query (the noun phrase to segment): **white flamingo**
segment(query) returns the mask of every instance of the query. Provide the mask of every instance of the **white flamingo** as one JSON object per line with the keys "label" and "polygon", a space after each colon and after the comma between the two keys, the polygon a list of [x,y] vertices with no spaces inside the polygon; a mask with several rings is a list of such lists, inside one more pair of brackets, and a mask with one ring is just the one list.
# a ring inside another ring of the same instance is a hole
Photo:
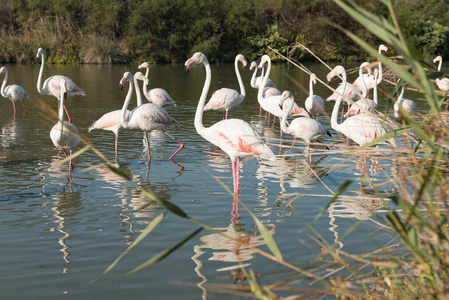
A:
{"label": "white flamingo", "polygon": [[[378,72],[378,76],[379,77],[374,80],[373,76],[369,71],[368,73],[358,77],[353,83],[353,85],[361,89],[361,91],[366,93],[367,96],[369,90],[373,89],[373,88],[381,83],[383,79],[383,75],[382,64],[380,60],[379,61]],[[384,50],[384,52],[388,52],[388,48],[384,45],[380,44],[378,50],[379,56]]]}
{"label": "white flamingo", "polygon": [[[264,76],[264,72],[262,68],[261,76],[257,77],[257,72],[259,69],[257,65],[257,62],[253,61],[250,66],[250,68],[251,72],[254,68],[254,71],[250,81],[250,84],[252,88],[257,89],[259,88],[259,86],[262,82]],[[275,85],[271,79],[269,77],[268,79],[265,88],[268,88],[272,87],[277,89]]]}
{"label": "white flamingo", "polygon": [[235,65],[235,71],[238,81],[240,89],[240,93],[234,89],[226,88],[222,88],[218,90],[213,93],[210,99],[204,108],[205,111],[210,110],[214,110],[223,111],[224,115],[223,119],[227,119],[228,115],[228,110],[240,104],[244,100],[246,93],[245,89],[238,67],[239,60],[246,68],[247,62],[242,54],[238,54],[235,58],[234,67]]}
{"label": "white flamingo", "polygon": [[[118,110],[112,111],[105,114],[92,124],[89,128],[89,132],[92,130],[99,129],[107,131],[112,131],[115,136],[115,160],[117,164],[119,164],[118,147],[118,142],[119,132],[122,127],[120,120],[122,112],[122,108]],[[140,78],[144,81],[144,84],[148,84],[148,78],[145,76],[139,76],[136,72],[137,76],[134,76],[134,84],[136,88],[137,100],[137,106],[142,105],[142,98],[140,94],[137,90],[138,86],[137,85],[137,79]],[[130,112],[128,109],[125,116],[128,120]]]}
{"label": "white flamingo", "polygon": [[315,114],[318,119],[318,115],[322,113],[325,109],[325,106],[323,98],[318,95],[314,95],[314,91],[313,88],[316,83],[316,76],[313,72],[310,76],[309,83],[309,95],[306,99],[304,105],[306,109],[312,116],[312,118]]}
{"label": "white flamingo", "polygon": [[[283,115],[285,110],[289,107],[290,101],[295,102],[292,99],[284,101],[284,107],[281,109],[279,106],[279,102],[282,96],[278,95],[269,97],[264,97],[263,92],[269,76],[271,69],[271,60],[268,55],[264,55],[261,60],[260,65],[259,63],[259,68],[263,68],[264,64],[267,63],[267,71],[263,79],[262,83],[259,87],[258,94],[258,101],[260,105],[264,110],[273,115],[281,119]],[[294,102],[293,109],[289,112],[291,116],[301,116],[309,117],[307,111],[300,107]]]}
{"label": "white flamingo", "polygon": [[[79,131],[77,127],[71,123],[63,120],[64,116],[64,110],[63,110],[65,98],[66,98],[67,94],[68,83],[62,80],[53,82],[53,84],[57,84],[59,81],[59,88],[60,94],[59,98],[60,100],[60,104],[58,108],[58,121],[52,128],[50,132],[50,137],[55,147],[62,150],[67,158],[67,155],[69,158],[69,179],[71,176],[71,171],[74,167],[71,161],[72,149],[80,142],[79,135]],[[66,150],[69,150],[69,154],[67,154]]]}
{"label": "white flamingo", "polygon": [[194,65],[199,64],[203,64],[206,72],[206,78],[196,111],[194,124],[198,134],[211,143],[217,146],[227,153],[231,159],[232,167],[234,190],[234,195],[238,195],[239,187],[239,169],[240,157],[253,156],[259,156],[271,160],[276,160],[275,156],[271,150],[262,140],[260,136],[254,128],[246,122],[240,119],[228,119],[220,121],[209,127],[203,126],[203,109],[210,86],[211,80],[211,71],[209,63],[206,56],[202,52],[198,52],[185,62],[186,73]]}
{"label": "white flamingo", "polygon": [[[61,81],[66,83],[65,86],[66,86],[67,96],[78,95],[86,96],[85,92],[79,87],[69,78],[65,76],[59,75],[54,75],[45,80],[44,84],[42,86],[42,77],[44,69],[45,61],[44,49],[40,48],[39,47],[36,58],[40,58],[38,57],[41,56],[42,60],[39,74],[37,82],[37,89],[40,94],[45,95],[50,95],[56,97],[60,103],[60,86],[59,84]],[[71,118],[65,106],[64,107],[65,111],[67,115],[69,122],[71,122]]]}
{"label": "white flamingo", "polygon": [[14,116],[16,113],[15,101],[20,101],[25,111],[27,110],[25,105],[23,101],[24,96],[25,97],[29,98],[30,97],[23,87],[19,85],[15,84],[10,85],[6,86],[8,78],[8,71],[6,67],[2,67],[1,69],[0,67],[0,74],[1,74],[5,73],[5,77],[2,84],[0,92],[2,97],[9,99],[12,102],[14,110]]}
{"label": "white flamingo", "polygon": [[[347,112],[344,116],[347,117],[351,115],[353,115],[361,113],[368,113],[366,112],[374,113],[378,106],[377,87],[377,85],[374,85],[373,94],[373,99],[370,99],[366,98],[366,94],[365,93],[367,92],[366,88],[363,92],[363,98],[356,101],[351,105]],[[368,62],[364,62],[360,67],[360,71],[358,72],[362,73],[362,69],[369,64]],[[378,76],[378,69],[376,68],[373,75],[373,79],[376,80]]]}
{"label": "white flamingo", "polygon": [[307,143],[307,157],[309,157],[309,153],[310,143],[318,139],[326,134],[331,135],[319,122],[315,120],[310,118],[306,118],[302,117],[293,119],[288,127],[287,124],[287,118],[290,111],[293,108],[294,98],[291,92],[285,90],[282,94],[279,104],[280,107],[283,107],[283,103],[288,99],[291,100],[288,108],[284,111],[284,115],[282,117],[280,126],[282,131],[286,133],[294,136],[294,140],[292,146],[295,142],[297,137],[303,140]]}
{"label": "white flamingo", "polygon": [[[380,121],[374,116],[367,114],[360,114],[347,118],[343,123],[339,124],[337,120],[338,111],[342,98],[341,94],[337,99],[331,115],[331,127],[335,130],[340,132],[361,146],[366,144],[379,137],[387,133],[387,132],[381,121]],[[346,82],[346,73],[344,67],[338,65],[326,76],[331,78],[336,75],[342,75],[342,85],[345,86]],[[396,141],[391,137],[386,143],[396,147]]]}
{"label": "white flamingo", "polygon": [[[148,133],[154,130],[161,130],[181,145],[170,157],[170,161],[185,145],[164,130],[166,125],[175,124],[179,123],[173,118],[159,105],[152,103],[146,103],[134,108],[127,116],[127,109],[132,96],[134,86],[133,75],[129,72],[125,72],[120,82],[120,86],[122,89],[126,82],[129,82],[129,88],[122,110],[120,121],[124,129],[140,131],[144,132],[148,145],[148,166],[151,162],[151,158]],[[136,76],[139,80],[145,76],[141,72],[137,72]],[[140,88],[135,90],[140,94]]]}
{"label": "white flamingo", "polygon": [[413,100],[407,98],[403,98],[405,90],[405,85],[402,85],[402,89],[400,94],[397,100],[394,105],[394,116],[397,118],[403,118],[403,115],[401,111],[400,107],[408,113],[412,113],[416,111],[417,111],[418,108],[416,104]]}
{"label": "white flamingo", "polygon": [[[436,80],[436,83],[439,89],[443,91],[448,91],[449,89],[449,78],[445,77],[441,78],[437,78]],[[439,73],[440,71],[441,73],[442,63],[442,58],[441,56],[437,56],[433,61],[433,63],[439,62],[437,69]]]}
{"label": "white flamingo", "polygon": [[[144,81],[143,88],[143,93],[147,100],[160,106],[163,106],[167,104],[176,106],[176,103],[168,93],[165,89],[159,88],[155,88],[148,90],[148,82]],[[148,62],[144,62],[138,66],[138,70],[139,69],[147,68],[146,69],[145,77],[149,78],[149,64]]]}

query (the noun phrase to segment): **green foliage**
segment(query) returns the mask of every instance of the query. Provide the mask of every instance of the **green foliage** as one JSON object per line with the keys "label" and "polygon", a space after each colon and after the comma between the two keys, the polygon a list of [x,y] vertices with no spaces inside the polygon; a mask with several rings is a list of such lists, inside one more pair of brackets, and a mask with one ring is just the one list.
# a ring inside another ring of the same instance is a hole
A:
{"label": "green foliage", "polygon": [[411,36],[414,41],[416,46],[421,49],[422,53],[427,59],[431,59],[438,55],[442,53],[446,53],[448,49],[448,39],[449,27],[441,25],[435,22],[428,20],[421,20],[419,23],[420,30]]}
{"label": "green foliage", "polygon": [[253,54],[250,56],[253,60],[261,57],[265,54],[269,55],[272,61],[280,61],[284,59],[273,51],[266,50],[270,47],[274,50],[281,53],[286,53],[289,44],[287,39],[283,38],[280,34],[277,26],[273,25],[266,28],[264,32],[260,35],[250,39],[249,40],[250,46],[251,44]]}
{"label": "green foliage", "polygon": [[79,59],[79,57],[71,55],[64,55],[63,51],[59,49],[58,49],[55,55],[53,56],[49,56],[46,60],[47,63],[52,64],[79,64],[83,62]]}

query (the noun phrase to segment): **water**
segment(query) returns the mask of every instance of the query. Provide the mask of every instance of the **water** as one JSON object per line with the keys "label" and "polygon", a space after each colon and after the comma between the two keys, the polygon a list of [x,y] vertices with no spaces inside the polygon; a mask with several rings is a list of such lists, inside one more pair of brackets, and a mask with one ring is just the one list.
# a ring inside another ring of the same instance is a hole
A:
{"label": "water", "polygon": [[[26,102],[28,110],[25,114],[19,103],[15,118],[9,99],[0,101],[1,146],[0,151],[0,215],[2,234],[0,263],[2,267],[0,293],[11,299],[119,299],[228,299],[232,297],[218,292],[208,284],[232,285],[231,271],[241,262],[263,275],[260,282],[268,284],[292,274],[275,263],[241,246],[239,258],[233,251],[235,244],[204,230],[161,262],[129,277],[121,278],[124,274],[163,250],[176,244],[195,230],[198,226],[169,213],[157,228],[107,275],[90,284],[109,264],[133,242],[150,221],[165,211],[131,184],[104,167],[90,168],[103,162],[93,151],[87,151],[73,161],[76,167],[72,176],[72,182],[68,182],[67,164],[57,164],[64,157],[54,147],[48,135],[53,122],[46,121],[34,103],[38,98],[56,109],[56,98],[38,95],[36,88],[39,65],[9,65],[9,84],[16,83],[23,86],[32,98]],[[121,169],[131,176],[136,183],[181,207],[189,216],[263,250],[268,251],[249,214],[241,207],[233,212],[233,200],[215,178],[232,188],[230,161],[227,155],[200,137],[194,129],[193,119],[205,76],[204,67],[194,67],[186,77],[182,65],[151,66],[149,86],[165,88],[179,105],[166,109],[181,125],[168,130],[186,145],[172,162],[167,159],[177,148],[177,144],[160,132],[151,135],[152,164],[148,174],[141,132],[122,132],[119,142],[119,153],[124,165]],[[323,140],[332,149],[328,152],[317,146],[310,168],[305,164],[305,145],[300,142],[286,155],[279,156],[276,163],[247,158],[241,163],[240,198],[266,225],[277,242],[286,262],[310,262],[321,255],[318,244],[312,238],[317,236],[305,228],[326,206],[330,199],[328,188],[335,192],[344,181],[361,177],[360,160],[355,157],[336,154],[334,150],[347,145],[347,140],[331,130],[328,118],[320,115],[320,120],[334,135]],[[371,190],[360,191],[359,183],[352,183],[345,197],[339,198],[314,225],[321,239],[351,253],[361,253],[379,248],[388,240],[387,236],[375,239],[367,236],[375,227],[374,222],[383,222],[381,209],[386,203],[380,198],[365,199]],[[74,123],[87,133],[87,127],[104,113],[121,108],[126,92],[119,89],[119,81],[125,71],[137,71],[136,66],[47,66],[44,73],[44,79],[55,74],[67,75],[86,91],[87,97],[69,97],[66,104]],[[275,154],[285,153],[288,148],[279,148],[279,125],[267,126],[264,116],[260,117],[256,91],[249,86],[251,71],[240,69],[247,92],[246,100],[237,108],[229,112],[230,118],[241,118],[251,123],[268,141]],[[291,90],[302,107],[307,92],[288,78],[293,78],[307,90],[309,78],[302,71],[282,65],[274,65],[271,77],[280,90]],[[211,92],[222,87],[238,87],[232,65],[213,65]],[[95,146],[109,159],[114,160],[114,133],[97,130],[88,134]],[[379,159],[376,163],[368,161],[371,182],[381,183],[389,171],[389,162]],[[206,112],[203,123],[207,126],[221,119],[220,112]],[[319,65],[309,65],[310,69],[323,79],[328,70]],[[318,83],[315,93],[327,98],[330,92]],[[377,188],[389,195],[392,186],[381,186]],[[283,146],[290,146],[292,139],[284,134]],[[346,237],[341,237],[359,221],[359,226]],[[327,103],[327,114],[331,114],[332,106]]]}

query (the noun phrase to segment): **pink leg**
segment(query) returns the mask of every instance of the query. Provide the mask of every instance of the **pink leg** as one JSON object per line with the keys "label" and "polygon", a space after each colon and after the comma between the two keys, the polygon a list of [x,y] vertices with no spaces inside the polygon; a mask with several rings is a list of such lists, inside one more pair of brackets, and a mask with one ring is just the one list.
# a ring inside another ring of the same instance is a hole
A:
{"label": "pink leg", "polygon": [[116,163],[119,163],[118,150],[118,133],[115,137],[115,157]]}
{"label": "pink leg", "polygon": [[149,137],[148,132],[145,132],[145,137],[147,141],[148,155],[148,166],[150,165],[151,161],[150,146],[150,141]]}
{"label": "pink leg", "polygon": [[239,170],[240,158],[237,158],[236,162],[235,171],[235,181],[236,183],[234,187],[234,195],[237,195],[238,197],[239,189]]}
{"label": "pink leg", "polygon": [[66,113],[68,118],[68,122],[71,123],[72,123],[72,120],[65,105],[64,104],[64,109]]}
{"label": "pink leg", "polygon": [[27,110],[23,100],[21,102],[23,107],[26,113]]}
{"label": "pink leg", "polygon": [[228,110],[226,110],[226,119],[228,119]]}
{"label": "pink leg", "polygon": [[169,161],[170,160],[180,151],[184,148],[184,143],[183,143],[176,138],[172,136],[172,135],[167,132],[164,131],[167,135],[180,144],[180,147],[169,157]]}
{"label": "pink leg", "polygon": [[15,103],[16,102],[12,101],[14,112],[14,116],[16,114],[16,110]]}
{"label": "pink leg", "polygon": [[70,149],[69,153],[70,151],[70,157],[65,150],[66,149],[62,149],[62,150],[66,157],[69,157],[69,178],[71,173],[71,172],[74,168],[74,165],[72,164],[71,157],[72,152]]}

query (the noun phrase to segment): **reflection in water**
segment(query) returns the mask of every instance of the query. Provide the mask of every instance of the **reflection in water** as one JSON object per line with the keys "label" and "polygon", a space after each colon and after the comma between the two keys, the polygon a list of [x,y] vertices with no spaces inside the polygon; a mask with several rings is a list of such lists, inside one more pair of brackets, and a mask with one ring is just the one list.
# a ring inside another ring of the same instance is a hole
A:
{"label": "reflection in water", "polygon": [[[192,258],[196,265],[195,271],[202,280],[197,286],[203,291],[202,299],[207,299],[207,290],[204,284],[208,282],[207,277],[201,271],[204,265],[200,258],[206,251],[203,249],[209,249],[214,250],[208,260],[225,262],[230,263],[237,263],[215,270],[218,271],[228,271],[245,267],[251,265],[251,263],[241,264],[241,262],[248,261],[255,258],[255,251],[248,248],[241,243],[254,247],[257,247],[266,244],[264,238],[256,232],[246,230],[242,228],[243,224],[236,224],[232,223],[227,227],[213,228],[219,232],[209,234],[201,237],[200,240],[202,244],[193,246],[195,254]],[[275,224],[264,224],[271,235],[275,235]]]}
{"label": "reflection in water", "polygon": [[[50,228],[50,231],[58,231],[63,235],[57,240],[61,247],[61,251],[63,254],[63,258],[66,263],[70,263],[69,255],[71,255],[69,251],[70,247],[65,243],[70,237],[69,230],[67,230],[66,225],[69,224],[73,224],[73,212],[78,211],[81,204],[80,199],[81,192],[74,192],[72,187],[64,187],[62,192],[57,193],[52,197],[55,201],[52,209],[54,212],[55,220],[52,222],[57,223],[57,226]],[[63,268],[63,273],[67,273],[70,268]]]}

